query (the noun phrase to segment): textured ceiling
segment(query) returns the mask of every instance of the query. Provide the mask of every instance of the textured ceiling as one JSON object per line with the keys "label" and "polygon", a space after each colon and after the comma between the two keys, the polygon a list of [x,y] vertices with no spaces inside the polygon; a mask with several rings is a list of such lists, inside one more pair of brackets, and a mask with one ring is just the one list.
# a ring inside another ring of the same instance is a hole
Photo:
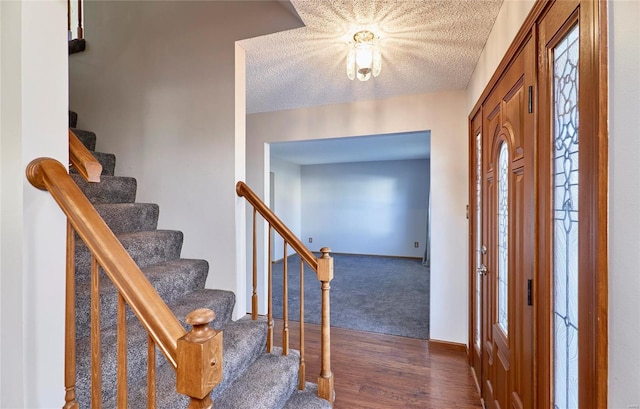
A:
{"label": "textured ceiling", "polygon": [[[466,88],[503,0],[449,0],[445,1],[413,0],[290,0],[306,27],[241,41],[247,56],[247,113],[272,111],[311,106]],[[349,42],[354,33],[363,29],[371,30],[381,38],[379,42],[382,55],[382,70],[379,76],[364,82],[347,78],[345,65]]]}

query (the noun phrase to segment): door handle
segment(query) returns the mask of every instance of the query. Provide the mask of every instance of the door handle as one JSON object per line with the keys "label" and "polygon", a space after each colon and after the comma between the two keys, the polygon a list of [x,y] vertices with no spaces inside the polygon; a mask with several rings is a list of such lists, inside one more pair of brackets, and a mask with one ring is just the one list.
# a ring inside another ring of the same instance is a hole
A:
{"label": "door handle", "polygon": [[486,276],[487,272],[487,269],[485,265],[484,264],[480,264],[482,265],[476,269],[478,273],[484,276]]}

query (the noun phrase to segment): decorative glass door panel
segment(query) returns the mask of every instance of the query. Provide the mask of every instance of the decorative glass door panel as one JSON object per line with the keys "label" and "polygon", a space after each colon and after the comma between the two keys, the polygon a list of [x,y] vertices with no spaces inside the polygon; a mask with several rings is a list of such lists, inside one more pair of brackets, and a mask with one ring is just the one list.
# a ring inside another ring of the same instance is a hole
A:
{"label": "decorative glass door panel", "polygon": [[481,327],[482,323],[481,319],[482,303],[482,278],[486,270],[482,260],[483,253],[487,250],[483,250],[482,238],[480,234],[482,227],[482,148],[482,134],[477,134],[476,139],[476,192],[475,215],[475,225],[476,267],[474,297],[474,318],[473,332],[474,342],[477,348],[481,348]]}
{"label": "decorative glass door panel", "polygon": [[498,182],[497,215],[498,219],[497,228],[498,261],[497,280],[498,289],[497,294],[498,315],[497,320],[498,324],[507,336],[508,334],[509,288],[509,207],[509,155],[506,142],[502,142],[499,152],[498,163]]}
{"label": "decorative glass door panel", "polygon": [[579,134],[578,129],[578,70],[579,48],[579,26],[575,25],[553,49],[553,139],[552,144],[553,184],[553,328],[554,391],[553,396],[554,408],[579,408],[578,395],[578,211]]}

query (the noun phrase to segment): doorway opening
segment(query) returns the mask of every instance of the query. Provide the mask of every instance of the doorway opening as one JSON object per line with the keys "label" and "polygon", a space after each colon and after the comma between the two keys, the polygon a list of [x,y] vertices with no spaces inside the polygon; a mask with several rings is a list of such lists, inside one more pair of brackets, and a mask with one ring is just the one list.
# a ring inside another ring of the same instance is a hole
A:
{"label": "doorway opening", "polygon": [[[272,174],[270,195],[278,215],[311,251],[317,252],[324,246],[331,248],[335,261],[335,276],[332,285],[332,325],[342,327],[428,339],[429,329],[430,233],[429,228],[430,178],[430,131],[276,143],[270,143],[268,171]],[[274,277],[278,277],[278,264],[285,256],[282,241],[275,237],[273,244]],[[312,304],[315,292],[313,287],[305,301]],[[297,285],[290,281],[289,298]],[[274,304],[279,299],[274,292]],[[304,309],[312,314],[309,306]],[[314,318],[305,315],[305,320]],[[277,318],[277,304],[274,308]]]}

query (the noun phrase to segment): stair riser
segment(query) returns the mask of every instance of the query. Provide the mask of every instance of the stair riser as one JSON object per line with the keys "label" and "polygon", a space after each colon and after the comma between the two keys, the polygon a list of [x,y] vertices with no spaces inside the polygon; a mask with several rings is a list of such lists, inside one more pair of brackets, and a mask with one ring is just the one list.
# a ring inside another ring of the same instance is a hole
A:
{"label": "stair riser", "polygon": [[95,208],[114,234],[118,234],[145,231],[151,231],[157,228],[159,213],[159,207],[155,204],[130,203],[124,204],[97,204]]}
{"label": "stair riser", "polygon": [[[181,266],[175,265],[173,269],[168,266],[165,272],[150,268],[143,271],[161,298],[168,303],[189,293],[204,287],[208,270],[208,263],[203,260],[194,260],[193,263],[185,263]],[[77,338],[81,338],[89,335],[90,331],[91,310],[90,303],[91,297],[90,284],[87,280],[78,284],[76,294],[76,316]],[[101,327],[106,328],[116,324],[117,312],[117,293],[111,281],[103,275],[100,285],[100,297]],[[127,309],[127,318],[133,318],[133,312]]]}
{"label": "stair riser", "polygon": [[[102,170],[101,175],[106,176],[113,176],[115,171],[116,160],[115,155],[107,153],[97,152],[91,152],[94,157],[102,166]],[[76,174],[79,172],[72,166],[69,171],[72,173]]]}
{"label": "stair riser", "polygon": [[69,111],[69,128],[75,128],[77,125],[77,121],[78,117],[77,113],[73,111]]}
{"label": "stair riser", "polygon": [[[127,360],[129,385],[134,385],[141,380],[146,384],[147,364],[147,343],[148,335],[142,328],[136,319],[127,321]],[[116,329],[112,327],[102,331],[101,353],[102,357],[102,397],[104,403],[116,396],[117,362],[117,342]],[[79,340],[77,344],[77,368],[78,378],[76,383],[78,400],[80,407],[89,407],[90,397],[91,352],[90,339],[86,337]],[[191,310],[198,308],[215,308],[215,296],[204,296],[195,304],[190,306]],[[162,353],[157,350],[156,357],[156,367],[169,365]],[[171,392],[175,391],[175,383],[173,383]],[[222,294],[223,298],[230,299],[226,295]],[[188,324],[182,323],[186,330]],[[139,406],[129,405],[134,408]],[[218,323],[219,326],[225,323]],[[261,347],[256,344],[256,348]]]}
{"label": "stair riser", "polygon": [[85,146],[89,151],[94,151],[96,146],[96,134],[92,132],[79,129],[72,127],[72,131]]}
{"label": "stair riser", "polygon": [[[155,264],[179,258],[183,241],[183,236],[182,232],[176,231],[157,230],[152,232],[144,232],[121,235],[117,237],[137,265],[142,268]],[[75,270],[77,280],[88,279],[90,274],[91,262],[91,255],[85,244],[81,242],[76,245],[76,263]]]}
{"label": "stair riser", "polygon": [[[217,399],[238,375],[245,371],[265,351],[266,335],[266,321],[259,322],[241,321],[228,324],[227,329],[223,333],[223,348],[224,352],[223,367],[223,380],[213,392],[214,405],[217,409],[219,403]],[[157,409],[170,409],[186,407],[185,402],[185,397],[176,393],[175,389],[167,388],[158,388]],[[146,378],[142,378],[137,383],[130,386],[129,406],[137,408],[146,407]],[[166,365],[158,369],[158,383],[165,385],[175,385],[175,373],[173,369]],[[116,408],[115,398],[105,403],[104,408]]]}
{"label": "stair riser", "polygon": [[87,182],[80,176],[72,173],[71,176],[90,202],[94,204],[107,203],[131,203],[135,202],[137,186],[137,182],[134,178],[109,176],[103,176],[100,183],[91,183]]}

